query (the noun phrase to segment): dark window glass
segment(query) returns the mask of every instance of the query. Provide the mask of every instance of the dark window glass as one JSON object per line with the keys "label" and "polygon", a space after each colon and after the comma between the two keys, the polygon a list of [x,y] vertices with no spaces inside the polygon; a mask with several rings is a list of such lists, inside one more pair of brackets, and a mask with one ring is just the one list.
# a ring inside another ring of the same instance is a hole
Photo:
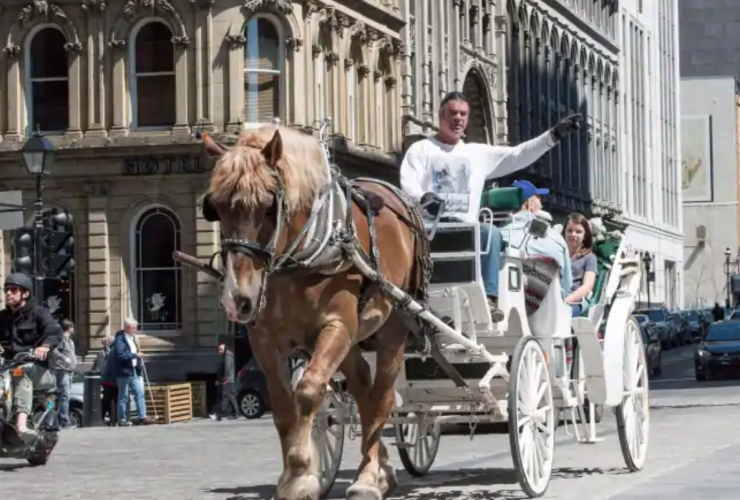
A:
{"label": "dark window glass", "polygon": [[136,55],[135,67],[136,81],[137,127],[172,126],[176,119],[176,87],[174,71],[174,49],[171,41],[172,35],[170,29],[164,24],[157,22],[152,22],[143,26],[137,34],[135,51]]}
{"label": "dark window glass", "polygon": [[178,263],[172,257],[173,251],[180,249],[180,226],[172,213],[162,208],[154,208],[144,213],[137,222],[135,243],[136,247],[135,263],[136,271],[136,296],[135,313],[140,322],[140,329],[145,330],[173,330],[181,327],[181,297],[180,293],[181,279],[181,270]]}
{"label": "dark window glass", "polygon": [[275,26],[271,21],[263,18],[259,18],[249,22],[245,30],[245,38],[247,43],[245,47],[245,69],[279,70],[281,60],[279,35]]}
{"label": "dark window glass", "polygon": [[174,72],[174,51],[172,41],[172,34],[169,28],[165,25],[159,22],[152,22],[142,26],[136,37],[136,74],[151,73]]}
{"label": "dark window glass", "polygon": [[33,128],[39,128],[43,131],[51,132],[64,131],[68,128],[69,119],[68,61],[64,46],[66,40],[62,32],[54,28],[46,28],[35,34],[31,42],[30,53],[31,116],[29,118]]}

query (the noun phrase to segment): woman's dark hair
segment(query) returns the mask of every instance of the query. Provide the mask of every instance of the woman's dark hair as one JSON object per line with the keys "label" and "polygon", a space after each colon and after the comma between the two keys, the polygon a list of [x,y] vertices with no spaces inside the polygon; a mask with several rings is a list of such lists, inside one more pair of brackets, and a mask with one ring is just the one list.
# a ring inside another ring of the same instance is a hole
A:
{"label": "woman's dark hair", "polygon": [[74,323],[71,321],[67,319],[63,319],[60,323],[60,325],[63,331],[67,331],[73,328],[74,328]]}
{"label": "woman's dark hair", "polygon": [[593,250],[593,236],[589,221],[584,215],[574,212],[568,216],[563,227],[563,237],[566,239],[567,227],[570,223],[579,224],[584,228],[584,236],[581,250],[579,252],[580,256]]}

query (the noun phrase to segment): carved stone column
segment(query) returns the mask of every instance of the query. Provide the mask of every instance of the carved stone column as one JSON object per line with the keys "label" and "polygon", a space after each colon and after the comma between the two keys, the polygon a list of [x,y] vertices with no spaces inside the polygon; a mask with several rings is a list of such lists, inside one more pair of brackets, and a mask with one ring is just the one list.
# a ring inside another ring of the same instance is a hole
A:
{"label": "carved stone column", "polygon": [[112,65],[113,121],[110,133],[110,137],[114,138],[128,135],[129,131],[128,122],[126,118],[126,105],[129,101],[125,93],[126,85],[126,52],[127,42],[124,40],[112,40],[108,43],[112,50],[109,51]]}
{"label": "carved stone column", "polygon": [[110,190],[110,184],[90,182],[84,185],[87,202],[87,256],[87,284],[83,281],[80,288],[87,287],[88,312],[87,325],[89,333],[90,346],[99,345],[94,339],[111,334],[111,280],[108,211],[108,197]]}
{"label": "carved stone column", "polygon": [[228,87],[230,105],[228,118],[227,131],[233,133],[239,131],[241,127],[245,104],[244,74],[244,55],[243,51],[246,41],[244,34],[227,35],[225,39],[230,50],[229,55],[229,69],[228,74],[229,78]]}
{"label": "carved stone column", "polygon": [[[191,346],[196,347],[212,346],[216,338],[223,332],[223,314],[219,309],[219,296],[217,282],[204,272],[198,272],[194,275],[196,281],[191,306],[195,312],[195,321],[194,338],[188,340]],[[208,261],[214,253],[218,252],[220,245],[220,233],[218,224],[206,221],[203,217],[201,206],[201,198],[207,187],[207,181],[203,179],[194,179],[189,183],[192,191],[192,204],[194,208],[195,230],[195,257],[202,261]],[[188,280],[187,276],[193,276],[193,273],[185,273],[183,278]]]}
{"label": "carved stone column", "polygon": [[80,77],[81,67],[81,58],[79,57],[83,48],[79,42],[70,42],[65,44],[64,48],[68,56],[68,103],[69,123],[66,136],[75,139],[81,139],[83,136],[81,126],[81,109],[82,105],[81,98],[81,81]]}
{"label": "carved stone column", "polygon": [[187,62],[188,53],[187,48],[190,43],[190,39],[186,36],[172,37],[172,42],[174,47],[176,84],[176,121],[172,133],[176,136],[189,136],[190,134],[188,106],[189,102],[189,78]]}
{"label": "carved stone column", "polygon": [[23,108],[21,87],[20,66],[21,48],[17,45],[10,43],[3,50],[5,54],[7,62],[7,97],[8,129],[4,139],[5,141],[18,142],[24,137],[21,127],[21,113]]}

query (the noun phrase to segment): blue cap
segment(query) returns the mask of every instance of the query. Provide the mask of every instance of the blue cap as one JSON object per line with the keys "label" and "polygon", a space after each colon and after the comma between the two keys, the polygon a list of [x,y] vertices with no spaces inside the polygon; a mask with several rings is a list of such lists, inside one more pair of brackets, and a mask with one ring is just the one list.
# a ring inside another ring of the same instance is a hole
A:
{"label": "blue cap", "polygon": [[543,188],[538,188],[528,181],[524,180],[517,180],[512,183],[512,187],[516,187],[521,188],[523,197],[522,201],[526,201],[533,196],[537,195],[542,196],[548,196],[551,190]]}

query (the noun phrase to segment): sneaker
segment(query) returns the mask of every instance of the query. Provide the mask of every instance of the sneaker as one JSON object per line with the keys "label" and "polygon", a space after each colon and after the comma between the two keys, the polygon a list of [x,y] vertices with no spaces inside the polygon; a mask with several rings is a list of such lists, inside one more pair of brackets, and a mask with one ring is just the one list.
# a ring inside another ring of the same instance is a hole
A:
{"label": "sneaker", "polygon": [[488,301],[489,311],[491,316],[491,320],[495,323],[502,322],[504,319],[504,315],[503,311],[499,309],[497,302],[497,298],[493,297],[488,297]]}
{"label": "sneaker", "polygon": [[77,427],[78,426],[72,423],[71,423],[62,426],[62,429],[68,430],[69,429],[76,429]]}
{"label": "sneaker", "polygon": [[120,427],[128,427],[132,426],[132,423],[128,421],[119,421],[117,425]]}
{"label": "sneaker", "polygon": [[38,435],[35,430],[30,429],[26,428],[27,429],[18,429],[17,431],[18,435],[24,443],[29,444],[35,442],[38,437]]}
{"label": "sneaker", "polygon": [[138,425],[150,425],[155,423],[154,419],[152,419],[152,418],[148,416],[144,418],[139,420],[137,424]]}
{"label": "sneaker", "polygon": [[217,419],[217,415],[215,414],[210,414],[209,417],[211,420],[216,421]]}

